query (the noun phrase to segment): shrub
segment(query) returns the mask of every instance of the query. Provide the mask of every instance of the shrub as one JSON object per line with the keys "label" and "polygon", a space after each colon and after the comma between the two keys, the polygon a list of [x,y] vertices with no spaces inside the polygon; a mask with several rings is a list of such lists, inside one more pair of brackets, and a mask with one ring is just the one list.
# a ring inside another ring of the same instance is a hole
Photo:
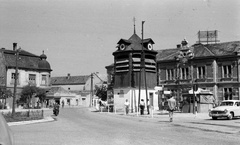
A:
{"label": "shrub", "polygon": [[29,110],[27,111],[19,112],[15,112],[14,118],[13,116],[12,118],[12,113],[10,112],[6,113],[2,113],[4,117],[7,122],[12,122],[25,121],[36,120],[43,119],[43,115],[44,117],[43,112],[44,114],[43,110]]}

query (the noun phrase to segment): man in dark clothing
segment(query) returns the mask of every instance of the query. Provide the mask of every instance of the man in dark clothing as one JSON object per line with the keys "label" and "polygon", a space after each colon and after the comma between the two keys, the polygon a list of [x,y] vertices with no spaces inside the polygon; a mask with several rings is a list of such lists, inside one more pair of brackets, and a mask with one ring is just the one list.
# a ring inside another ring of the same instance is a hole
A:
{"label": "man in dark clothing", "polygon": [[144,99],[141,99],[140,106],[140,114],[143,115],[144,115],[144,111],[145,105]]}
{"label": "man in dark clothing", "polygon": [[150,102],[148,98],[147,100],[147,108],[148,116],[150,113]]}

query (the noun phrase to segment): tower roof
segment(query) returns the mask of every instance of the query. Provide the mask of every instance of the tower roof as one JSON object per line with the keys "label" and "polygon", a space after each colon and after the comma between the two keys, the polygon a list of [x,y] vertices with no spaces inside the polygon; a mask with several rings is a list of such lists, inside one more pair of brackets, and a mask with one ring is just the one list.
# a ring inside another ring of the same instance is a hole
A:
{"label": "tower roof", "polygon": [[[123,44],[127,46],[126,47],[125,51],[130,50],[142,50],[142,40],[138,35],[134,33],[128,40],[124,39],[120,39],[117,44],[119,45]],[[147,49],[145,44],[149,43],[154,44],[155,44],[153,40],[150,38],[146,38],[148,39],[143,39],[143,49]]]}

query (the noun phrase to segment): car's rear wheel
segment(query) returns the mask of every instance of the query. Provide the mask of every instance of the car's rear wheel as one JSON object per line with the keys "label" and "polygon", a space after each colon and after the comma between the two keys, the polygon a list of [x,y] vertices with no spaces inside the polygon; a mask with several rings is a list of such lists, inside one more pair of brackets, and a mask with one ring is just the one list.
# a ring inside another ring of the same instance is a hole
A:
{"label": "car's rear wheel", "polygon": [[229,121],[230,120],[234,117],[234,113],[233,115],[232,111],[228,117]]}
{"label": "car's rear wheel", "polygon": [[217,120],[217,117],[212,117],[213,120]]}

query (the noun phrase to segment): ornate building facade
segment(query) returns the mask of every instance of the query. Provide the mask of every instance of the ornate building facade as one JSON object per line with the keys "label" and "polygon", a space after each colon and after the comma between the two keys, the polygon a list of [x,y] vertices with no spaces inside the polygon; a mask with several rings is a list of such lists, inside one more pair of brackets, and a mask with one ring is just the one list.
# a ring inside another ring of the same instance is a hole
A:
{"label": "ornate building facade", "polygon": [[233,41],[235,42],[230,42],[211,44],[195,44],[189,47],[192,51],[194,55],[193,59],[189,59],[187,63],[181,64],[177,58],[183,46],[179,45],[179,47],[172,49],[167,49],[159,50],[157,55],[158,73],[158,85],[164,86],[164,90],[169,90],[178,94],[178,101],[182,101],[182,94],[191,89],[195,85],[204,90],[208,90],[212,93],[214,98],[216,102],[220,102],[223,100],[233,100],[231,99],[240,100],[240,41]]}

